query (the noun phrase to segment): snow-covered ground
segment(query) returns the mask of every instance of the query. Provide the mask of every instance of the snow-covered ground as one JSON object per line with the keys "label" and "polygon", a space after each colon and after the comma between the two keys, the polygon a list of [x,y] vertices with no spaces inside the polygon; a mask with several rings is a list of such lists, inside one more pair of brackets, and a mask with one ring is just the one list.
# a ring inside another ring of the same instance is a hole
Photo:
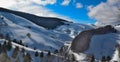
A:
{"label": "snow-covered ground", "polygon": [[92,37],[92,40],[89,48],[87,52],[86,53],[90,54],[94,54],[96,58],[97,59],[101,59],[103,55],[104,56],[111,56],[112,58],[114,51],[115,53],[115,45],[118,43],[115,41],[119,40],[119,36],[118,38],[117,34],[113,33],[109,33],[111,34],[100,35],[96,35]]}
{"label": "snow-covered ground", "polygon": [[[4,12],[0,12],[0,16],[4,18],[2,20],[0,17],[0,34],[4,34],[4,36],[8,33],[9,33],[12,40],[14,39],[21,40],[22,40],[24,44],[29,46],[28,48],[24,47],[24,48],[25,48],[29,51],[35,51],[32,48],[36,47],[38,50],[40,52],[44,50],[48,50],[53,51],[56,49],[60,49],[64,44],[68,42],[68,43],[70,42],[71,43],[74,37],[78,35],[81,31],[90,29],[95,28],[91,25],[88,25],[76,23],[67,23],[64,25],[59,26],[55,29],[51,30],[48,30],[43,27],[39,26],[24,18],[17,16],[13,14]],[[88,53],[86,54],[91,54],[95,55],[95,58],[100,60],[102,56],[109,56],[113,57],[115,52],[115,46],[118,41],[119,44],[120,40],[120,34],[119,32],[117,33],[113,33],[101,35],[96,35],[92,37],[89,49],[83,54],[79,55],[75,54],[78,58],[83,58],[87,55],[83,55],[85,54]],[[119,31],[120,26],[116,26],[115,28]],[[31,35],[29,38],[27,35],[29,32]],[[13,44],[18,46],[17,44],[13,43]],[[36,61],[38,60],[34,61],[32,62],[38,62]],[[18,45],[21,47],[23,47],[23,46]],[[77,59],[80,60],[82,59]],[[10,52],[9,53],[10,55]]]}
{"label": "snow-covered ground", "polygon": [[[0,12],[0,16],[4,18],[5,19],[0,19],[1,22],[4,23],[4,26],[0,26],[1,33],[5,34],[8,33],[9,33],[12,39],[22,40],[24,44],[26,44],[31,47],[33,47],[31,48],[35,47],[42,50],[46,49],[47,50],[51,50],[60,49],[60,47],[64,45],[64,43],[69,41],[71,42],[73,38],[77,35],[82,31],[85,30],[93,28],[87,25],[75,23],[69,23],[69,25],[64,25],[60,26],[53,30],[48,30],[42,27],[35,24],[24,18],[17,16],[13,14],[4,12]],[[31,37],[29,38],[25,35],[28,33],[32,34],[31,35]]]}

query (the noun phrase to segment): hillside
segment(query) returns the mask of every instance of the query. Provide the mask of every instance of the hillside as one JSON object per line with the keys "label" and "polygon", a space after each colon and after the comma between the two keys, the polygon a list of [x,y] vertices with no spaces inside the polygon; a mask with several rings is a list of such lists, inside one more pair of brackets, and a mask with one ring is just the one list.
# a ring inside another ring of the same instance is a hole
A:
{"label": "hillside", "polygon": [[[80,24],[74,23],[69,23],[68,25],[64,25],[60,26],[57,28],[53,30],[46,30],[46,29],[42,27],[37,25],[30,21],[25,18],[9,13],[5,12],[0,12],[1,20],[0,18],[1,24],[0,28],[1,32],[0,33],[4,35],[5,36],[7,32],[10,35],[11,39],[23,40],[24,43],[30,45],[28,46],[34,45],[31,47],[35,47],[41,49],[50,49],[48,48],[59,49],[60,47],[60,46],[64,45],[64,42],[69,41],[73,40],[72,39],[72,37],[74,37],[80,32],[83,30],[91,29],[93,27],[91,27],[87,25]],[[32,34],[31,35],[31,38],[29,38],[25,35],[28,33]],[[45,23],[48,25],[50,24]],[[42,47],[46,46],[45,47],[45,48]]]}
{"label": "hillside", "polygon": [[[27,46],[28,48],[24,50],[29,51],[30,49],[30,52],[32,47],[32,49],[36,48],[39,51],[50,51],[52,52],[57,49],[58,50],[66,43],[71,43],[72,39],[82,31],[85,30],[92,29],[93,27],[89,25],[87,25],[76,23],[68,23],[64,25],[61,25],[55,28],[56,29],[48,30],[42,26],[36,24],[25,18],[11,13],[0,11],[0,34],[1,42],[3,42],[2,44],[4,43],[2,39],[7,39],[12,41],[16,39],[16,42],[22,41],[23,45]],[[9,53],[8,51],[8,55],[11,55],[13,50],[14,50],[15,46],[13,46],[13,48]],[[45,24],[49,25],[46,21],[46,23],[44,21],[43,25],[45,23]],[[17,44],[13,43],[11,44],[15,45]],[[33,53],[32,51],[31,53]],[[36,60],[38,60],[37,58]],[[35,60],[34,62],[36,62]]]}
{"label": "hillside", "polygon": [[[42,17],[31,14],[17,11],[15,11],[3,8],[0,8],[1,13],[2,12],[6,12],[11,13],[24,18],[34,23],[47,29],[53,29],[60,25],[64,25],[64,22],[68,22],[68,21],[62,19],[50,17]],[[8,15],[4,15],[5,17],[10,19],[11,21],[11,19]],[[69,22],[69,23],[70,23],[71,22]]]}

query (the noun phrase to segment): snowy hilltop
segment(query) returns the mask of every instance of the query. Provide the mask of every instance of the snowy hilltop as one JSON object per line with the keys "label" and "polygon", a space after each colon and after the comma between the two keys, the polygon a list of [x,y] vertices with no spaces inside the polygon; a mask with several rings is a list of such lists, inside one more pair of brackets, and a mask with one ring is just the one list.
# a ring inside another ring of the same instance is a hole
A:
{"label": "snowy hilltop", "polygon": [[[57,18],[41,17],[26,13],[22,12],[14,11],[2,8],[0,8],[0,62],[76,62],[76,61],[80,62],[84,62],[95,61],[97,62],[105,59],[109,61],[117,61],[119,62],[119,39],[120,34],[119,31],[120,26],[108,26],[104,28],[102,26],[102,30],[99,26],[81,24],[68,21]],[[76,48],[74,52],[74,47]],[[79,43],[74,43],[74,42],[78,42]],[[88,42],[87,44],[85,43]]]}

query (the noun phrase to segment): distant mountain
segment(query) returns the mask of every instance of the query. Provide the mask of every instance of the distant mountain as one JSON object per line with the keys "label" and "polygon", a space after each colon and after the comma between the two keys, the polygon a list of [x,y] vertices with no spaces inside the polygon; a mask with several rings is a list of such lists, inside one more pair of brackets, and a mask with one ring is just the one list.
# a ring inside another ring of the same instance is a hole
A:
{"label": "distant mountain", "polygon": [[64,25],[65,23],[63,22],[69,22],[67,21],[62,19],[51,17],[42,17],[31,14],[23,12],[15,11],[3,8],[0,8],[1,13],[2,12],[6,12],[14,14],[21,17],[25,18],[30,21],[34,23],[47,29],[53,29],[60,25]]}

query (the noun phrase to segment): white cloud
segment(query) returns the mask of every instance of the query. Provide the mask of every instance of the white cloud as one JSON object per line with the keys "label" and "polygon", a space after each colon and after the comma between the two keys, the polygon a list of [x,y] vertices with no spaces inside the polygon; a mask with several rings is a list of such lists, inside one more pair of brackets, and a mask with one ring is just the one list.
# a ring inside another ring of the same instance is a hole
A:
{"label": "white cloud", "polygon": [[[27,12],[28,13],[35,14],[41,16],[52,17],[54,16],[47,16],[50,14],[55,14],[53,12],[43,6],[40,5],[43,5],[43,3],[39,0],[0,0],[0,7],[3,7],[15,10],[20,11]],[[45,5],[49,3],[46,3],[44,2],[44,6]],[[49,1],[53,1],[51,0],[49,0]],[[34,5],[37,4],[39,5]],[[44,0],[46,1],[48,1],[46,0]],[[51,4],[53,4],[52,2]],[[12,3],[11,4],[11,2],[12,2]],[[40,2],[40,3],[39,4],[39,2]]]}
{"label": "white cloud", "polygon": [[120,3],[119,5],[120,0],[108,0],[107,2],[103,3],[101,3],[95,7],[89,7],[90,13],[89,11],[88,16],[92,18],[97,20],[99,22],[107,24],[113,24],[120,23]]}
{"label": "white cloud", "polygon": [[50,4],[51,4],[51,5],[56,3],[56,0],[0,0],[0,7],[4,6],[7,7],[13,6],[14,4],[21,3],[32,3],[40,5],[45,5],[43,6]]}
{"label": "white cloud", "polygon": [[17,3],[13,0],[0,0],[0,7],[3,7],[7,8],[12,6]]}
{"label": "white cloud", "polygon": [[76,8],[82,8],[84,6],[80,3],[76,3]]}
{"label": "white cloud", "polygon": [[51,5],[56,3],[56,0],[0,0],[0,7],[2,7],[14,10],[25,12],[33,14],[40,16],[47,17],[55,17],[63,19],[70,21],[72,21],[72,19],[66,16],[61,15],[54,12],[49,9],[45,8],[45,5],[50,4],[51,4]]}
{"label": "white cloud", "polygon": [[[2,7],[14,10],[25,12],[33,14],[40,16],[49,17],[59,17],[60,16],[60,18],[64,18],[65,17],[60,15],[58,14],[57,14],[50,10],[44,7],[43,5],[51,4],[55,4],[56,2],[56,0],[0,0],[0,7]],[[36,4],[38,5],[35,5]],[[41,5],[42,5],[42,6],[41,7]]]}
{"label": "white cloud", "polygon": [[37,4],[44,5],[51,4],[51,5],[56,3],[56,0],[30,0],[33,2]]}
{"label": "white cloud", "polygon": [[70,4],[71,0],[64,0],[61,4],[61,5],[66,6],[68,6]]}

